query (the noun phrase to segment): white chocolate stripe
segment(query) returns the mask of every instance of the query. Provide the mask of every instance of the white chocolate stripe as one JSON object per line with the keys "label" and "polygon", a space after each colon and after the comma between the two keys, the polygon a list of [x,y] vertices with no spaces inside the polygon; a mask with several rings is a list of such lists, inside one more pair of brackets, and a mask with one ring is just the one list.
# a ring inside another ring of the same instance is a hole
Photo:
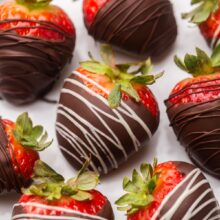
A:
{"label": "white chocolate stripe", "polygon": [[[150,130],[147,126],[142,120],[135,112],[133,109],[131,109],[122,99],[121,104],[121,106],[125,108],[130,114],[130,117],[136,120],[143,128],[147,133],[150,139],[152,136],[152,134]],[[74,74],[82,78],[83,78],[94,85],[98,88],[105,92],[107,94],[109,94],[109,92],[103,87],[94,81],[95,80],[90,79],[84,75],[78,72],[79,71],[74,71],[73,74]],[[108,106],[108,103],[105,98],[101,97],[105,102]],[[117,110],[122,111],[124,110],[120,107],[118,107]],[[95,94],[97,97],[97,93],[96,95],[91,89],[90,92],[92,91],[94,95]]]}
{"label": "white chocolate stripe", "polygon": [[[85,147],[89,150],[89,152],[92,154],[96,156],[96,157],[100,162],[103,168],[104,172],[107,172],[107,168],[105,163],[104,162],[102,158],[97,151],[97,150],[91,141],[92,140],[95,142],[97,142],[94,139],[93,135],[91,135],[89,131],[88,131],[82,126],[78,123],[70,116],[64,111],[63,112],[60,108],[64,106],[59,105],[59,109],[58,109],[57,113],[62,115],[63,116],[64,116],[70,121],[74,124],[78,124],[76,125],[81,129],[82,129],[83,132],[89,143],[91,147],[91,149],[89,146]],[[67,110],[71,111],[70,109]],[[64,108],[66,108],[65,105]],[[91,137],[91,140],[90,139]]]}
{"label": "white chocolate stripe", "polygon": [[[67,128],[62,124],[58,122],[56,124],[57,132],[63,137],[70,143],[70,146],[74,147],[74,148],[78,153],[84,157],[84,159],[89,158],[90,156],[89,154],[88,156],[82,147],[81,149],[81,145],[82,145],[89,151],[91,155],[97,156],[90,148],[89,149],[85,142]],[[95,171],[97,171],[95,167],[93,162],[91,162],[91,165]],[[70,157],[71,156],[73,156],[75,158],[76,156],[71,153]],[[79,161],[79,158],[78,159]]]}
{"label": "white chocolate stripe", "polygon": [[[160,217],[160,220],[165,220],[172,219],[173,216],[183,203],[186,198],[205,184],[208,184],[207,180],[202,180],[197,183],[196,182],[197,179],[201,173],[201,171],[197,168],[193,170],[184,178],[184,180],[179,183],[175,189],[168,194],[163,201],[158,209],[154,214],[151,219],[151,220],[155,220]],[[210,199],[204,203],[197,207],[200,202],[205,198],[207,194],[211,192],[211,191],[208,187],[207,190],[202,193],[196,200],[188,210],[185,214],[185,216],[181,219],[184,220],[188,220],[192,218],[194,216],[200,211],[210,204],[217,201],[214,199]],[[166,205],[166,204],[170,199],[188,180],[189,182],[186,187],[181,193],[181,194],[177,199],[173,205],[163,216],[160,216],[160,212],[162,211],[162,210]],[[204,219],[210,220],[209,218],[216,210],[216,206]]]}
{"label": "white chocolate stripe", "polygon": [[[130,128],[128,124],[120,114],[117,110],[114,109],[113,112],[119,117],[117,118],[113,117],[113,116],[108,114],[100,109],[99,108],[99,112],[103,113],[106,117],[113,119],[111,118],[117,119],[118,123],[121,123],[125,128],[129,134],[133,141],[134,147],[135,145],[135,150],[137,151],[140,144],[140,142],[139,142]],[[69,82],[83,89],[94,96],[108,106],[108,104],[107,100],[103,97],[97,94],[90,89],[86,86],[78,81],[73,79],[67,79],[66,82]],[[65,90],[69,91],[72,95],[75,94],[76,94],[77,98],[81,99],[81,101],[85,102],[90,109],[91,111],[96,110],[97,110],[97,106],[96,106],[89,102],[83,97],[72,91],[66,89],[62,89],[61,91],[63,94]],[[124,152],[125,152],[122,146],[123,151]],[[126,157],[124,158],[127,158],[127,154]]]}
{"label": "white chocolate stripe", "polygon": [[218,211],[219,208],[218,207],[214,208],[214,209],[210,211],[211,212],[207,214],[204,218],[204,220],[209,220],[213,213],[217,211]]}
{"label": "white chocolate stripe", "polygon": [[219,41],[218,36],[220,33],[220,26],[219,24],[215,32],[211,42],[211,48],[213,48],[218,45]]}
{"label": "white chocolate stripe", "polygon": [[[31,202],[27,202],[29,203],[18,203],[14,205],[13,209],[15,209],[17,207],[31,206],[32,207],[45,209],[51,211],[63,212],[70,215],[72,214],[84,217],[85,218],[87,217],[91,219],[100,220],[106,220],[106,219],[101,217],[88,214],[66,208],[54,206],[47,205]],[[13,215],[12,219],[20,219],[20,217],[32,217],[54,219],[62,219],[77,220],[82,218],[73,217],[69,216],[61,217],[63,216],[40,215],[24,213],[24,214]]]}
{"label": "white chocolate stripe", "polygon": [[[125,128],[132,140],[136,151],[137,151],[140,144],[139,140],[136,137],[130,127],[121,114],[122,113],[139,123],[144,129],[149,137],[153,136],[152,135],[149,129],[145,124],[140,117],[138,117],[134,111],[130,107],[125,104],[122,104],[125,106],[126,110],[121,107],[113,110],[115,116],[107,113],[96,106],[77,93],[71,90],[63,88],[61,91],[62,94],[68,94],[73,96],[81,101],[88,106],[88,107],[92,112],[109,132],[110,136],[101,131],[76,113],[72,110],[60,104],[58,107],[58,111],[57,113],[63,116],[67,119],[73,124],[78,127],[83,131],[85,137],[89,143],[90,146],[87,146],[86,143],[79,141],[80,138],[74,134],[69,130],[64,126],[61,128],[59,124],[57,124],[57,132],[62,136],[68,136],[69,143],[71,139],[70,136],[73,136],[75,140],[80,142],[80,144],[72,144],[71,145],[78,153],[83,150],[79,145],[83,144],[91,154],[95,155],[100,162],[104,173],[107,173],[107,168],[104,162],[98,153],[96,149],[96,145],[105,153],[112,167],[117,168],[118,166],[117,161],[115,157],[111,152],[104,142],[101,137],[102,136],[112,143],[115,147],[119,149],[123,152],[125,159],[127,159],[127,154],[118,137],[110,128],[101,116],[103,115],[110,119],[119,123]],[[103,103],[108,106],[107,100],[103,97],[97,94],[89,88],[82,83],[77,80],[73,79],[66,79],[65,82],[68,82],[83,89],[85,91],[94,96]],[[86,125],[90,132],[89,132],[83,127]],[[86,78],[86,80],[91,80],[91,83],[95,83],[94,81]],[[79,154],[85,156],[89,155]],[[95,145],[94,147],[93,141]]]}

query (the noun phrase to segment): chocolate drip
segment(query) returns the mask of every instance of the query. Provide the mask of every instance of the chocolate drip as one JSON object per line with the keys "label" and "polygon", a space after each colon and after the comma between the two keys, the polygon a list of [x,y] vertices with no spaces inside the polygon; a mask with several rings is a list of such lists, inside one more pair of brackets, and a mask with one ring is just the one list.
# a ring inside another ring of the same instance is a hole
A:
{"label": "chocolate drip", "polygon": [[220,208],[211,188],[210,185],[200,170],[192,165],[184,162],[174,162],[179,170],[183,175],[184,179],[164,198],[164,200],[152,218],[152,220],[159,219],[167,219],[171,220],[184,219],[196,220],[207,219],[220,219]]}
{"label": "chocolate drip", "polygon": [[[70,220],[68,219],[75,220],[81,219],[88,220],[114,220],[114,216],[113,211],[111,205],[109,201],[108,200],[102,209],[97,215],[93,215],[84,213],[80,213],[80,212],[65,208],[65,209],[61,208],[61,207],[45,205],[41,204],[33,203],[27,203],[15,204],[12,215],[13,219],[14,220],[18,220],[22,218],[20,217],[24,217],[21,219],[41,220],[51,220],[51,216],[53,216],[53,220],[59,219],[60,220]],[[42,208],[40,209],[45,210],[45,213],[51,212],[52,210],[61,212],[60,213],[59,217],[53,214],[48,215],[44,214],[38,214],[38,215],[26,213],[24,209],[28,207],[33,208],[33,209],[38,208]],[[60,210],[58,209],[62,209],[62,211]]]}
{"label": "chocolate drip", "polygon": [[[7,30],[1,30],[0,33],[0,93],[3,98],[15,104],[22,104],[34,101],[35,99],[43,97],[52,87],[54,83],[58,80],[61,71],[67,62],[71,62],[73,48],[75,43],[75,36],[71,36],[65,32],[62,28],[50,22],[44,21],[18,20],[6,20],[0,22],[0,24],[15,22],[33,22],[38,25],[33,27],[22,26],[18,26],[20,27]],[[50,41],[33,37],[21,36],[16,33],[16,29],[22,29],[22,28],[26,29],[33,28],[39,28],[53,31],[60,34],[63,39],[59,41]]]}
{"label": "chocolate drip", "polygon": [[1,193],[6,190],[7,191],[15,190],[18,192],[20,192],[21,188],[22,187],[27,185],[27,181],[25,181],[23,177],[18,173],[15,173],[14,169],[13,168],[11,159],[8,148],[10,148],[10,145],[8,141],[7,136],[4,130],[4,127],[1,121],[0,122],[0,193]]}
{"label": "chocolate drip", "polygon": [[[171,102],[173,98],[178,98],[182,93],[188,89],[194,88],[195,83],[184,88],[180,91],[175,94],[171,95],[169,99],[165,102],[167,107],[167,113],[175,133],[179,141],[184,145],[189,156],[193,162],[205,171],[214,176],[220,178],[220,113],[220,99],[214,99],[209,101],[198,103],[187,103],[179,105]],[[219,91],[219,85],[215,84],[214,86],[211,85],[212,89],[210,89],[210,85],[208,86],[200,86],[196,85],[196,89],[202,89],[203,92]],[[201,91],[193,92],[184,96],[181,96],[180,99],[188,96],[194,94],[201,93]]]}
{"label": "chocolate drip", "polygon": [[97,14],[93,23],[88,29],[89,34],[93,36],[95,40],[108,43],[125,51],[139,55],[146,56],[152,56],[157,57],[162,55],[175,41],[177,34],[177,27],[171,3],[167,0],[110,0]]}

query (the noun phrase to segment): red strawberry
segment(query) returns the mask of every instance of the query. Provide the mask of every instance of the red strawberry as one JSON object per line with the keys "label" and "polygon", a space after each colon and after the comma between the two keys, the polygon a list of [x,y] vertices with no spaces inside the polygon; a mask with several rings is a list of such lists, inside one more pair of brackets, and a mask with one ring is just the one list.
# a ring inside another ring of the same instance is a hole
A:
{"label": "red strawberry", "polygon": [[214,51],[210,59],[204,52],[197,48],[197,56],[187,54],[183,63],[177,56],[175,59],[176,64],[183,70],[193,75],[193,78],[189,78],[182,81],[175,86],[166,102],[167,108],[167,112],[174,130],[179,140],[185,147],[191,159],[204,170],[220,179],[220,167],[218,162],[220,158],[219,144],[220,140],[218,133],[220,126],[219,113],[220,83],[219,60],[219,55],[220,47],[218,46]]}
{"label": "red strawberry", "polygon": [[[80,67],[66,80],[61,93],[58,111],[56,128],[59,145],[64,154],[74,167],[78,169],[81,165],[84,158],[92,154],[92,163],[91,168],[96,171],[106,174],[111,170],[117,168],[121,163],[126,161],[133,154],[138,151],[155,132],[159,123],[159,109],[155,97],[147,86],[154,83],[162,74],[155,75],[150,75],[152,68],[150,59],[143,62],[127,64],[116,64],[112,49],[106,45],[102,45],[101,52],[102,62],[97,61],[90,55],[90,60],[81,63]],[[71,137],[77,137],[76,143]]]}
{"label": "red strawberry", "polygon": [[[209,214],[216,217],[220,212],[220,209],[212,191],[211,192],[210,187],[200,170],[190,164],[183,162],[167,162],[157,165],[155,160],[153,167],[149,164],[142,164],[140,170],[142,171],[139,173],[134,169],[131,181],[128,177],[124,177],[123,187],[127,194],[126,194],[116,201],[116,203],[119,207],[118,209],[122,211],[127,211],[127,220],[147,220],[180,219],[190,219],[195,220],[200,219],[199,217]],[[202,205],[207,201],[207,205],[201,206],[197,213],[192,212],[199,206],[193,206],[198,202],[203,201]],[[214,201],[210,207],[208,202],[210,198]],[[198,196],[205,192],[207,192],[199,198]],[[193,188],[194,186],[194,190],[190,190]],[[216,212],[213,211],[214,208]]]}
{"label": "red strawberry", "polygon": [[73,23],[65,12],[57,6],[50,4],[51,0],[11,0],[0,3],[0,42],[1,46],[0,51],[0,96],[5,99],[16,104],[25,104],[44,97],[58,79],[62,70],[67,63],[71,61],[72,57],[72,53],[75,45],[75,29]]}
{"label": "red strawberry", "polygon": [[220,5],[218,0],[206,1],[208,0],[204,0],[200,1],[192,1],[190,4],[195,5],[199,4],[199,6],[193,10],[194,11],[188,13],[184,13],[182,16],[183,18],[190,19],[190,21],[198,25],[201,32],[204,37],[210,46],[213,48],[219,43],[220,35],[220,22],[219,24],[220,16]]}
{"label": "red strawberry", "polygon": [[[152,69],[151,60],[149,59],[143,62],[130,64],[115,64],[115,59],[112,51],[110,47],[103,44],[101,54],[104,63],[95,60],[91,56],[91,60],[83,62],[81,62],[81,67],[77,71],[96,82],[100,85],[106,89],[106,92],[99,88],[93,83],[83,80],[84,84],[92,90],[108,99],[111,108],[115,108],[119,106],[121,97],[126,101],[130,99],[140,102],[156,117],[159,113],[157,102],[154,96],[150,90],[145,86],[155,83],[156,79],[162,76],[163,72],[155,76],[148,74]],[[133,72],[128,72],[130,68],[135,66],[139,68]]]}
{"label": "red strawberry", "polygon": [[22,209],[22,212],[28,219],[38,214],[39,219],[41,215],[42,217],[50,216],[58,216],[79,217],[83,219],[95,219],[94,216],[99,216],[110,220],[114,220],[114,217],[111,206],[109,202],[106,197],[99,192],[95,190],[95,188],[99,182],[99,176],[95,173],[90,171],[86,171],[88,166],[89,162],[87,161],[79,172],[77,176],[65,182],[63,177],[52,169],[47,165],[41,161],[37,161],[35,167],[35,173],[33,177],[34,184],[24,191],[24,195],[20,199],[18,204],[15,208],[13,214],[14,218],[16,218],[16,215],[20,213],[17,208]]}
{"label": "red strawberry", "polygon": [[[52,1],[50,0],[35,1],[21,0],[15,0],[11,1],[7,1],[0,5],[0,21],[4,21],[0,23],[0,30],[8,30],[13,28],[17,34],[23,36],[34,37],[47,40],[64,40],[63,34],[53,29],[43,27],[38,21],[51,22],[61,30],[63,30],[67,33],[71,35],[75,35],[75,29],[70,19],[67,15],[62,9],[57,6],[48,4]],[[5,22],[6,19],[9,22]]]}
{"label": "red strawberry", "polygon": [[101,8],[104,7],[105,4],[109,1],[111,0],[84,0],[83,3],[83,11],[85,18],[85,22],[87,26],[90,26],[93,22],[95,18],[96,15]]}
{"label": "red strawberry", "polygon": [[[5,156],[0,158],[0,163],[3,168],[0,179],[2,178],[2,181],[5,181],[7,185],[13,185],[14,183],[5,180],[6,176],[10,176],[12,171],[17,178],[23,177],[23,182],[28,182],[32,176],[35,162],[39,159],[38,151],[41,151],[48,147],[52,142],[46,142],[47,136],[47,132],[43,133],[43,127],[39,125],[33,127],[32,122],[27,113],[22,113],[17,119],[16,123],[2,118],[0,122],[1,126],[1,149],[3,153],[1,154]],[[3,185],[0,191],[2,191],[6,186]]]}

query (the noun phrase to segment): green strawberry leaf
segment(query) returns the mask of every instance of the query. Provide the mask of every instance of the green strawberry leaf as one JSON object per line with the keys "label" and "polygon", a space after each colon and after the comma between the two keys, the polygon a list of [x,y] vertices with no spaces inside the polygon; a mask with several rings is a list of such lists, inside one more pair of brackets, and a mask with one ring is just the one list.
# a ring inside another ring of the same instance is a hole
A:
{"label": "green strawberry leaf", "polygon": [[78,201],[90,200],[93,198],[90,192],[92,190],[99,184],[99,176],[96,172],[88,171],[88,167],[91,160],[86,161],[82,168],[79,172],[77,176],[65,182],[63,176],[59,174],[50,167],[47,164],[40,160],[38,160],[35,164],[34,170],[34,174],[32,178],[33,179],[33,183],[30,187],[26,189],[22,189],[23,193],[30,195],[36,195],[44,197],[48,200],[55,200],[59,199],[63,196],[68,196]]}
{"label": "green strawberry leaf", "polygon": [[160,174],[156,173],[154,173],[154,171],[157,165],[157,160],[155,159],[153,163],[153,165],[149,164],[142,164],[140,168],[140,173],[136,170],[133,171],[131,180],[127,177],[124,178],[123,183],[123,188],[127,193],[118,199],[114,204],[118,205],[118,210],[125,211],[126,211],[128,215],[134,214],[135,213],[142,208],[147,206],[151,204],[154,200],[153,194],[154,190],[156,187],[158,178]]}
{"label": "green strawberry leaf", "polygon": [[77,193],[71,196],[72,198],[78,201],[81,201],[92,200],[93,198],[92,194],[84,191],[78,191]]}
{"label": "green strawberry leaf", "polygon": [[89,54],[90,60],[85,61],[80,63],[82,68],[92,73],[107,76],[114,85],[114,87],[110,93],[108,98],[109,106],[112,108],[117,108],[120,104],[122,96],[122,91],[126,93],[131,97],[137,102],[140,102],[140,98],[133,84],[140,84],[144,86],[153,84],[159,78],[164,74],[160,73],[154,76],[149,74],[152,70],[152,65],[149,57],[146,61],[135,63],[116,64],[114,54],[112,48],[108,45],[105,44],[101,46],[101,52],[100,52],[103,62],[100,62],[94,59],[90,52]]}
{"label": "green strawberry leaf", "polygon": [[47,164],[40,160],[37,160],[34,167],[34,174],[33,179],[36,181],[47,182],[47,181],[50,182],[59,183],[64,181],[64,177],[63,176],[59,174],[49,166]]}
{"label": "green strawberry leaf", "polygon": [[121,85],[117,83],[111,92],[108,97],[108,101],[110,108],[117,108],[119,106],[121,98]]}
{"label": "green strawberry leaf", "polygon": [[112,46],[106,45],[108,44],[105,44],[101,45],[101,47],[100,54],[102,58],[102,59],[106,65],[111,66],[109,67],[115,68],[115,57],[113,53],[113,51],[111,47]]}
{"label": "green strawberry leaf", "polygon": [[212,56],[211,54],[211,58],[212,66],[218,68],[220,67],[220,44],[218,45],[217,45],[213,51]]}
{"label": "green strawberry leaf", "polygon": [[33,126],[32,120],[29,118],[28,113],[27,114],[26,112],[20,115],[19,115],[16,121],[15,128],[13,131],[15,137],[17,141],[18,142],[23,146],[37,151],[41,151],[43,150],[52,144],[52,140],[48,142],[46,142],[48,136],[46,131],[44,135],[43,136],[43,128],[41,125]]}
{"label": "green strawberry leaf", "polygon": [[80,65],[86,70],[93,73],[101,75],[106,75],[110,77],[111,78],[113,78],[114,74],[111,68],[105,64],[100,63],[95,61],[83,61],[85,62],[80,62]]}
{"label": "green strawberry leaf", "polygon": [[140,98],[137,92],[134,88],[130,82],[124,81],[126,82],[122,82],[121,85],[121,90],[128,94],[130,97],[134,98],[135,101],[138,102],[140,101]]}
{"label": "green strawberry leaf", "polygon": [[174,60],[177,66],[181,69],[193,75],[194,77],[202,75],[207,75],[216,73],[216,70],[217,72],[219,67],[218,63],[220,61],[220,57],[219,55],[220,49],[217,48],[213,53],[211,59],[204,51],[200,50],[202,49],[196,48],[196,55],[186,54],[184,58],[184,61],[182,61],[176,56],[175,55]]}
{"label": "green strawberry leaf", "polygon": [[182,16],[183,19],[188,19],[193,23],[199,24],[206,21],[212,13],[214,13],[217,9],[218,11],[219,5],[219,1],[217,0],[192,0],[191,3],[191,5],[197,5],[197,7],[195,9],[188,13],[183,13]]}

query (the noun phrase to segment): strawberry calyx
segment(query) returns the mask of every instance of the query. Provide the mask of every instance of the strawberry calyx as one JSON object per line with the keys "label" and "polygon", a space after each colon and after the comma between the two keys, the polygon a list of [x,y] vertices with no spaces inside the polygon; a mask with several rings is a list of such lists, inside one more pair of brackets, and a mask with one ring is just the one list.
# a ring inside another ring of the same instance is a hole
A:
{"label": "strawberry calyx", "polygon": [[[155,81],[163,75],[163,72],[155,75],[151,75],[150,73],[152,70],[152,66],[150,58],[145,61],[137,63],[116,64],[115,57],[112,49],[109,45],[103,44],[101,48],[100,54],[103,61],[101,62],[94,59],[90,52],[89,54],[90,60],[85,61],[80,63],[81,67],[86,70],[95,74],[104,75],[108,77],[114,84],[113,88],[108,96],[108,100],[110,108],[117,108],[120,104],[122,97],[123,92],[133,98],[136,102],[140,102],[141,100],[135,86],[140,85],[144,86],[148,85],[152,85]],[[130,71],[131,67],[133,69]]]}
{"label": "strawberry calyx", "polygon": [[149,205],[154,201],[153,192],[156,187],[158,178],[160,174],[154,172],[157,166],[157,159],[154,159],[153,165],[145,163],[142,164],[140,168],[140,173],[135,169],[133,172],[131,181],[128,177],[124,177],[123,184],[123,188],[127,193],[120,198],[114,203],[118,206],[118,210],[127,212],[127,215],[132,215],[139,211],[141,209]]}
{"label": "strawberry calyx", "polygon": [[218,45],[213,51],[213,52],[210,58],[205,52],[198,48],[196,48],[196,55],[186,54],[183,61],[177,56],[174,57],[174,61],[179,68],[186,72],[190,74],[194,77],[205,75],[209,75],[219,73],[220,67],[220,45]]}
{"label": "strawberry calyx", "polygon": [[195,5],[197,6],[195,9],[188,13],[183,13],[182,16],[183,19],[189,19],[191,23],[199,24],[206,21],[212,13],[216,12],[219,8],[219,0],[191,0],[191,5]]}
{"label": "strawberry calyx", "polygon": [[16,3],[19,4],[23,5],[29,9],[34,10],[32,9],[37,9],[47,7],[50,3],[51,2],[53,1],[51,0],[16,0]]}
{"label": "strawberry calyx", "polygon": [[49,201],[59,200],[63,197],[69,197],[77,201],[85,201],[94,199],[90,191],[96,188],[99,183],[99,176],[96,172],[88,171],[88,167],[91,161],[86,161],[82,168],[78,173],[77,176],[66,181],[63,176],[59,174],[50,167],[47,164],[40,160],[38,160],[35,164],[33,178],[33,184],[28,188],[21,191],[26,195],[32,195],[39,196],[48,200]]}
{"label": "strawberry calyx", "polygon": [[36,151],[42,151],[48,147],[52,144],[53,140],[49,141],[47,141],[48,135],[46,131],[43,134],[44,129],[43,126],[39,125],[33,126],[32,120],[29,117],[27,112],[25,112],[18,116],[18,117],[15,124],[15,128],[13,129],[13,133],[16,140],[16,141],[24,147],[27,148],[29,148]]}

